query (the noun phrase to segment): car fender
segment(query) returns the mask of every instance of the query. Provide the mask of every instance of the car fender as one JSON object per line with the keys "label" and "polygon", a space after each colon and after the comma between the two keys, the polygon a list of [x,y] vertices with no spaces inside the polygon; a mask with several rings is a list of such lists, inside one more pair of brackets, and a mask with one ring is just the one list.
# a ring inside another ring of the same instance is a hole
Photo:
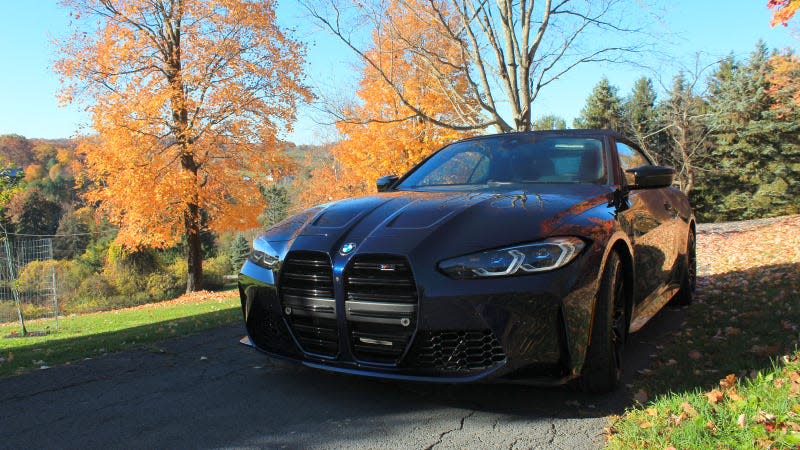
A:
{"label": "car fender", "polygon": [[[615,230],[605,241],[597,272],[586,293],[579,296],[585,304],[585,309],[576,304],[565,305],[566,321],[573,324],[567,323],[571,368],[572,375],[576,376],[580,374],[582,370],[587,350],[591,342],[592,328],[595,321],[595,315],[597,304],[597,297],[606,263],[611,252],[619,250],[626,269],[626,281],[633,280],[632,247],[629,237],[621,230]],[[632,316],[632,302],[627,301],[626,312],[629,321]],[[591,313],[583,315],[575,313],[581,310],[587,310]],[[633,288],[633,283],[629,282],[627,284],[629,290]],[[628,291],[626,295],[631,299],[632,292]]]}

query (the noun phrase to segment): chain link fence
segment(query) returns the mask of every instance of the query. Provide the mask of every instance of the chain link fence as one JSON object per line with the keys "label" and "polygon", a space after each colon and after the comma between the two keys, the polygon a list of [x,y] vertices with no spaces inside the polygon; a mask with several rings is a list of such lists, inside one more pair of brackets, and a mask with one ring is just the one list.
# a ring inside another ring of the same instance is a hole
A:
{"label": "chain link fence", "polygon": [[0,323],[20,323],[20,333],[23,327],[23,320],[52,320],[51,330],[58,330],[58,303],[56,269],[53,257],[53,245],[52,238],[46,238],[32,238],[4,239],[0,245]]}

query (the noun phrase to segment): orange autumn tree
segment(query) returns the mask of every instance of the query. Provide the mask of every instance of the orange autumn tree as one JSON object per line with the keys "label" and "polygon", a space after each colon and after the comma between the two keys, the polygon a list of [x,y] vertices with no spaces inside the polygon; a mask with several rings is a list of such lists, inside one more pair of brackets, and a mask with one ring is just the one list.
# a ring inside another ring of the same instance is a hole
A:
{"label": "orange autumn tree", "polygon": [[774,108],[782,118],[787,118],[798,111],[800,111],[800,57],[789,51],[772,56],[769,62],[770,70],[767,77],[770,86],[768,90],[770,95],[774,100],[773,110]]}
{"label": "orange autumn tree", "polygon": [[796,13],[800,7],[800,0],[768,0],[768,8],[773,10],[773,16],[770,23],[773,26],[780,24],[787,26],[789,21]]}
{"label": "orange autumn tree", "polygon": [[[451,141],[477,133],[441,127],[419,116],[398,97],[396,89],[403,89],[404,99],[443,123],[456,118],[465,123],[480,123],[480,105],[470,94],[463,50],[456,40],[449,36],[440,19],[417,0],[396,1],[389,3],[380,26],[372,34],[373,45],[365,53],[369,62],[365,65],[357,93],[358,103],[337,111],[337,130],[345,137],[332,148],[332,163],[315,170],[299,197],[300,203],[306,206],[375,191],[375,180],[382,175],[401,174],[428,155]],[[438,57],[413,51],[424,41],[437,50]],[[447,4],[441,2],[442,15],[447,13]],[[455,28],[457,24],[454,19],[444,18]]]}
{"label": "orange autumn tree", "polygon": [[77,151],[85,156],[87,175],[94,183],[86,199],[100,205],[98,211],[119,227],[118,242],[128,248],[146,247],[165,248],[186,239],[188,272],[186,292],[202,289],[202,262],[200,236],[202,230],[242,229],[255,226],[263,205],[258,185],[281,175],[283,159],[278,150],[277,133],[293,121],[297,101],[310,96],[302,83],[303,46],[286,36],[276,23],[274,0],[67,0],[62,3],[71,9],[76,28],[74,35],[60,43],[62,55],[55,68],[63,76],[63,100],[86,102],[95,135],[82,141]]}

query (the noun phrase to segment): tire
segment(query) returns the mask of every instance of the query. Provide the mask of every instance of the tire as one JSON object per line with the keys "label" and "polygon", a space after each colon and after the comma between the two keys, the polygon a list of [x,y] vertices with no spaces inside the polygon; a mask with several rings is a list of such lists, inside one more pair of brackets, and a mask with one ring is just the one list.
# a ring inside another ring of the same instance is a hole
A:
{"label": "tire", "polygon": [[582,391],[592,393],[600,393],[612,391],[617,387],[621,374],[622,351],[626,334],[627,322],[625,312],[625,282],[623,274],[623,267],[618,254],[614,252],[609,256],[603,272],[600,289],[597,294],[594,320],[591,333],[591,340],[587,351],[582,373],[578,381],[578,386]]}
{"label": "tire", "polygon": [[696,275],[697,271],[696,252],[696,239],[694,231],[690,231],[687,241],[687,249],[684,262],[684,269],[681,281],[681,286],[679,292],[675,295],[671,301],[671,305],[676,306],[687,306],[691,304],[693,300],[693,294],[696,288]]}

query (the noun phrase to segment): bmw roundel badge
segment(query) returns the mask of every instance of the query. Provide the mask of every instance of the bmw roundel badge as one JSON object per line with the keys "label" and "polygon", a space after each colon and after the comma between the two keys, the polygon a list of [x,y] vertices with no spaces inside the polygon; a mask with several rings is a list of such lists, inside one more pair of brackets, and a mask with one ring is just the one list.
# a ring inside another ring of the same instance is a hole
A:
{"label": "bmw roundel badge", "polygon": [[340,252],[342,255],[346,255],[351,253],[356,247],[356,243],[351,242],[345,244],[341,247]]}

